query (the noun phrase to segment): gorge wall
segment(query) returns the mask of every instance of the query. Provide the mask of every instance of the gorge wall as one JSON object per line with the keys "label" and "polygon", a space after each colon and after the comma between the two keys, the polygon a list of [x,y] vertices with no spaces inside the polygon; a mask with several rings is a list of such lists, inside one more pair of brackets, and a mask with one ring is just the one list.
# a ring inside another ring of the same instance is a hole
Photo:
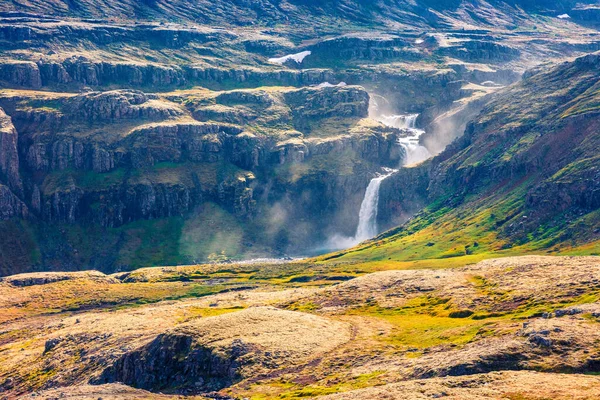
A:
{"label": "gorge wall", "polygon": [[[416,233],[424,249],[431,252],[443,241],[449,240],[454,251],[447,255],[516,248],[552,252],[598,240],[600,233],[598,227],[600,204],[600,168],[596,151],[599,145],[597,97],[599,54],[592,54],[549,69],[538,69],[527,73],[523,81],[500,91],[468,125],[464,135],[436,157],[414,168],[402,169],[381,184],[379,223],[388,228],[406,224],[381,236],[392,240]],[[423,234],[438,229],[440,233],[438,237]]]}
{"label": "gorge wall", "polygon": [[[29,267],[55,265],[66,268],[92,267],[107,271],[130,267],[129,258],[151,245],[155,250],[143,262],[168,258],[175,262],[200,262],[214,253],[221,257],[283,255],[310,248],[326,238],[329,228],[347,232],[356,228],[358,210],[363,192],[373,174],[383,166],[397,166],[403,155],[397,143],[399,131],[387,128],[367,118],[369,95],[359,86],[325,88],[236,90],[223,92],[193,91],[157,95],[125,90],[73,94],[8,91],[0,95],[0,106],[3,110],[0,143],[3,147],[1,200],[3,228],[32,247],[12,249],[3,269],[15,268],[10,259],[21,259]],[[138,243],[140,231],[148,235]]]}
{"label": "gorge wall", "polygon": [[[36,270],[96,268],[108,272],[136,267],[267,256],[306,255],[335,235],[354,236],[367,184],[385,168],[398,168],[406,157],[397,139],[407,139],[407,133],[369,118],[369,93],[387,101],[380,104],[386,115],[419,114],[417,126],[425,130],[417,143],[435,155],[463,133],[468,125],[500,89],[517,81],[523,72],[543,61],[555,62],[600,48],[600,35],[590,27],[590,11],[577,13],[584,5],[561,0],[553,8],[539,2],[474,1],[365,3],[351,0],[328,4],[300,1],[242,3],[197,1],[192,9],[186,2],[120,2],[117,7],[85,0],[0,4],[0,146],[0,224],[5,234],[0,236],[0,275]],[[385,229],[404,222],[432,200],[435,160],[422,167],[404,169],[382,183],[378,225]],[[558,18],[566,11],[574,15],[571,19]]]}

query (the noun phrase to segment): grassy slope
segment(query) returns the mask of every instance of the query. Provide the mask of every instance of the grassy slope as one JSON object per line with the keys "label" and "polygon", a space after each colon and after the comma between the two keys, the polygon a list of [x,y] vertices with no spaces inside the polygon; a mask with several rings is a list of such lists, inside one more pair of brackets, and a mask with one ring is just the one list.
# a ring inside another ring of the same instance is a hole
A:
{"label": "grassy slope", "polygon": [[486,108],[463,140],[463,145],[456,145],[422,168],[432,168],[429,205],[404,226],[385,233],[373,240],[348,251],[322,257],[321,261],[364,265],[369,270],[377,270],[381,264],[387,268],[441,267],[463,265],[487,258],[530,253],[547,254],[600,255],[600,239],[597,228],[600,224],[600,211],[597,206],[599,160],[596,154],[600,139],[597,123],[598,101],[600,94],[598,83],[597,56],[591,56],[531,76],[521,83],[508,89]]}

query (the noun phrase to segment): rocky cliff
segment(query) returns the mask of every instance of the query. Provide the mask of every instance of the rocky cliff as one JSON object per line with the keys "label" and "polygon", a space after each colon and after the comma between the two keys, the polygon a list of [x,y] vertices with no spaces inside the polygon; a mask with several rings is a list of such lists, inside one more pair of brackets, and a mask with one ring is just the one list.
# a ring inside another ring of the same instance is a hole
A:
{"label": "rocky cliff", "polygon": [[[114,256],[123,246],[137,248],[147,243],[134,244],[135,226],[146,220],[145,229],[167,229],[158,248],[173,246],[183,240],[189,243],[183,252],[178,246],[169,257],[185,262],[199,261],[214,253],[282,254],[318,245],[334,226],[328,218],[337,219],[337,228],[350,232],[355,228],[357,215],[347,207],[359,209],[362,193],[369,180],[381,167],[399,165],[402,155],[396,140],[400,132],[368,119],[369,96],[363,88],[355,86],[218,91],[194,90],[161,94],[150,94],[133,90],[117,90],[76,94],[20,91],[7,91],[0,95],[0,103],[7,111],[2,120],[2,218],[8,225],[15,218],[21,218],[33,228],[25,231],[11,224],[10,229],[29,236],[35,252],[41,252],[41,259],[31,260],[29,268],[56,262],[64,268],[78,267],[85,263],[104,264],[103,271],[130,267],[128,259]],[[226,215],[235,233],[231,242],[220,243],[221,227],[215,225],[208,234],[198,230],[213,206]],[[107,246],[111,255],[99,256],[95,246]],[[91,239],[79,239],[77,232],[87,232]],[[297,220],[305,221],[301,226],[290,223]],[[265,232],[259,237],[252,237],[260,230]],[[194,246],[195,239],[206,243]],[[195,225],[186,228],[188,219]],[[93,243],[98,234],[103,239]]]}
{"label": "rocky cliff", "polygon": [[[397,138],[403,133],[367,118],[376,100],[379,114],[419,113],[419,125],[429,131],[421,140],[435,154],[462,134],[466,125],[485,105],[494,91],[519,79],[525,70],[543,61],[557,61],[599,48],[600,40],[589,21],[583,22],[574,10],[590,10],[589,4],[561,1],[550,7],[540,2],[475,1],[363,3],[352,0],[322,4],[309,1],[196,2],[193,7],[182,1],[121,2],[45,1],[0,4],[0,106],[6,114],[0,117],[0,179],[3,228],[8,232],[1,245],[8,255],[1,268],[15,272],[34,268],[75,269],[93,267],[108,271],[149,265],[269,255],[304,254],[323,247],[331,235],[353,236],[366,186],[382,167],[398,168],[404,156]],[[435,162],[426,170],[403,171],[383,187],[379,225],[389,227],[405,220],[449,186],[466,184],[460,180],[442,183],[452,172],[438,172]],[[559,176],[527,194],[534,206],[561,181],[560,194],[571,204],[595,205],[595,195],[578,195],[576,185]],[[429,177],[439,183],[439,189],[425,187]],[[572,19],[561,15],[573,11]]]}

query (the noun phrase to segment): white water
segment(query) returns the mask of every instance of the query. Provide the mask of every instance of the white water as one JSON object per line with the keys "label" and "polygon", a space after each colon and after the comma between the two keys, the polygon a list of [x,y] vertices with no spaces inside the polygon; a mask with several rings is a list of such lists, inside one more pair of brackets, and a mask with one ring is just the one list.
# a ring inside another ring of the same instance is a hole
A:
{"label": "white water", "polygon": [[399,143],[405,150],[406,156],[402,165],[405,166],[417,164],[431,157],[432,156],[428,149],[419,143],[419,138],[426,131],[416,128],[416,123],[418,114],[410,114],[408,115],[393,115],[389,116],[385,115],[380,115],[375,119],[387,126],[409,131],[410,135],[399,139]]}
{"label": "white water", "polygon": [[390,171],[386,171],[386,174],[377,177],[371,180],[368,186],[360,208],[359,217],[359,223],[354,238],[355,242],[358,243],[376,236],[379,232],[378,231],[377,221],[379,198],[380,187],[383,180],[384,180],[397,170],[392,170]]}
{"label": "white water", "polygon": [[348,85],[344,82],[341,82],[336,85],[332,84],[328,82],[324,82],[316,86],[319,88],[323,88],[338,87],[344,87]]}
{"label": "white water", "polygon": [[377,221],[380,186],[383,181],[397,171],[389,168],[384,168],[385,173],[374,178],[370,182],[366,190],[365,195],[361,204],[359,215],[359,222],[354,236],[350,237],[339,235],[333,235],[323,247],[329,251],[352,247],[363,241],[367,240],[379,234]]}

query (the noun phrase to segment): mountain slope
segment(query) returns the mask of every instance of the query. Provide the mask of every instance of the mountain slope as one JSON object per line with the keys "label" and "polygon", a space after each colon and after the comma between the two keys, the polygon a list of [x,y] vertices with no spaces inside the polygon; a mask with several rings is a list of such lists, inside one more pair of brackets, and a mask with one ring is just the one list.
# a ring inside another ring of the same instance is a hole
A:
{"label": "mountain slope", "polygon": [[334,256],[336,260],[414,260],[418,258],[432,259],[464,256],[481,257],[490,253],[515,253],[527,251],[567,252],[576,248],[586,252],[597,252],[600,238],[600,163],[597,151],[600,146],[600,83],[600,54],[586,56],[551,68],[543,67],[527,74],[523,81],[500,92],[469,125],[464,135],[438,156],[418,167],[403,170],[382,183],[380,222],[389,226],[400,222],[420,206],[425,208],[405,225],[384,234],[356,250]]}
{"label": "mountain slope", "polygon": [[[593,1],[580,1],[564,0],[548,3],[543,1],[519,0],[497,1],[463,0],[425,1],[415,2],[404,0],[364,2],[353,0],[329,0],[325,1],[303,0],[270,0],[248,1],[221,0],[217,2],[202,0],[192,2],[181,0],[170,1],[162,0],[151,0],[139,1],[127,0],[116,2],[109,0],[96,1],[82,0],[53,0],[47,1],[29,0],[22,2],[7,2],[0,7],[0,11],[9,12],[35,13],[42,15],[60,17],[131,19],[151,20],[156,19],[178,22],[182,21],[213,24],[252,25],[256,24],[299,23],[323,28],[327,22],[336,21],[350,23],[357,26],[368,26],[401,23],[410,26],[438,26],[448,24],[451,18],[459,15],[466,17],[463,22],[484,24],[492,27],[498,20],[508,23],[514,23],[525,17],[527,12],[561,13],[570,11],[575,5],[583,3],[593,4]],[[489,16],[495,16],[494,20],[485,20],[474,15],[479,10],[487,10]]]}

